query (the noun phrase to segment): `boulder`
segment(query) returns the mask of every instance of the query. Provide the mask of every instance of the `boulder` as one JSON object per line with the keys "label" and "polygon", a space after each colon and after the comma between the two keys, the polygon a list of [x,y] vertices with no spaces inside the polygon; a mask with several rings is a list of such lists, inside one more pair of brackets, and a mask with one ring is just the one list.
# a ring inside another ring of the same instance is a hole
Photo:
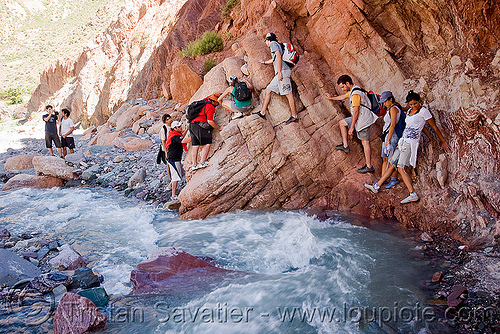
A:
{"label": "boulder", "polygon": [[131,188],[135,187],[138,184],[144,182],[144,181],[146,177],[146,173],[145,169],[141,168],[142,169],[137,170],[134,174],[129,180],[128,183],[128,187]]}
{"label": "boulder", "polygon": [[191,69],[189,65],[181,61],[173,67],[172,73],[170,79],[170,90],[173,100],[178,101],[185,103],[191,98],[203,83],[203,81],[197,73]]}
{"label": "boulder", "polygon": [[25,288],[25,292],[37,292],[43,294],[49,293],[50,291],[54,290],[57,286],[61,285],[68,286],[72,281],[71,277],[65,274],[61,273],[53,272],[54,273],[43,274],[34,278],[29,282]]}
{"label": "boulder", "polygon": [[77,153],[68,154],[64,157],[65,161],[69,162],[76,166],[82,161],[85,159],[85,158],[82,152],[75,152]]}
{"label": "boulder", "polygon": [[7,171],[17,170],[21,170],[34,168],[32,160],[35,155],[19,155],[17,156],[11,157],[7,159],[4,165],[4,169]]}
{"label": "boulder", "polygon": [[52,258],[49,262],[51,266],[57,269],[68,270],[74,270],[78,268],[86,266],[87,264],[81,255],[68,244],[63,244],[59,249],[59,253],[56,257]]}
{"label": "boulder", "polygon": [[82,290],[78,292],[78,295],[82,296],[89,299],[90,300],[98,307],[102,307],[106,306],[109,300],[109,298],[104,288],[99,286],[100,287],[95,287]]}
{"label": "boulder", "polygon": [[17,282],[24,279],[31,279],[38,276],[42,274],[41,270],[28,261],[22,258],[16,254],[8,250],[0,248],[0,286],[4,284],[8,286],[12,286]]}
{"label": "boulder", "polygon": [[80,288],[83,289],[87,289],[97,287],[99,287],[103,279],[102,275],[99,275],[93,272],[90,268],[86,267],[83,267],[76,269],[72,277],[71,276],[72,282],[69,288],[72,289],[76,289]]}
{"label": "boulder", "polygon": [[5,228],[0,228],[0,239],[7,239],[11,237],[11,235],[9,231]]}
{"label": "boulder", "polygon": [[[201,100],[214,93],[219,92],[223,92],[228,86],[226,79],[226,74],[225,74],[223,65],[222,63],[217,65],[213,68],[206,74],[204,78],[203,83],[195,93],[190,95],[190,98],[188,99],[189,103],[196,101]],[[182,101],[187,101],[185,100],[179,100]]]}
{"label": "boulder", "polygon": [[53,329],[55,334],[79,333],[83,333],[96,330],[104,327],[108,318],[88,299],[80,295],[66,292],[62,297],[59,302],[53,318]]}
{"label": "boulder", "polygon": [[123,138],[117,137],[112,141],[112,143],[111,144],[118,148],[122,149],[126,149],[125,148],[126,141]]}
{"label": "boulder", "polygon": [[71,180],[75,178],[73,173],[73,169],[67,165],[63,159],[57,157],[51,156],[37,156],[33,158],[33,164],[35,169],[37,173],[46,175],[47,176],[51,176],[65,180]]}
{"label": "boulder", "polygon": [[102,134],[97,136],[97,140],[96,145],[101,146],[113,145],[112,144],[115,138],[119,137],[124,134],[120,131],[116,132],[111,132]]}
{"label": "boulder", "polygon": [[107,124],[112,127],[116,127],[118,118],[133,105],[129,104],[131,103],[126,102],[124,103],[123,103],[117,111],[108,119]]}
{"label": "boulder", "polygon": [[101,166],[97,165],[95,165],[82,172],[81,178],[86,181],[90,181],[97,178],[96,174],[101,170]]}
{"label": "boulder", "polygon": [[131,107],[124,112],[117,120],[116,125],[116,129],[117,131],[124,130],[124,129],[132,127],[132,126],[136,121],[140,119],[138,112],[142,107],[143,106],[137,105],[132,107]]}
{"label": "boulder", "polygon": [[85,136],[89,134],[91,134],[97,131],[97,128],[95,126],[91,126],[89,127],[84,131],[83,136]]}
{"label": "boulder", "polygon": [[184,252],[171,247],[163,247],[155,250],[148,255],[146,260],[138,264],[136,269],[131,272],[131,280],[134,284],[134,293],[144,293],[174,290],[184,287],[182,285],[190,286],[190,284],[203,284],[209,282],[211,276],[230,273],[231,271],[216,267],[201,259]]}
{"label": "boulder", "polygon": [[133,139],[123,144],[125,150],[128,151],[138,151],[145,150],[150,147],[154,144],[153,142],[147,139],[137,138],[133,138]]}
{"label": "boulder", "polygon": [[29,175],[25,174],[18,174],[7,181],[7,183],[3,186],[2,191],[5,191],[20,188],[39,188],[41,189],[46,188],[61,187],[64,185],[64,181],[62,179],[50,176]]}

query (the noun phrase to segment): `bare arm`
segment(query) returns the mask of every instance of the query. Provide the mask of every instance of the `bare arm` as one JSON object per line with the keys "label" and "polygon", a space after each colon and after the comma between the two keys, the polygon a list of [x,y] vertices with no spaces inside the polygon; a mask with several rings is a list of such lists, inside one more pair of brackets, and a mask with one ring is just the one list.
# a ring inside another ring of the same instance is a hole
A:
{"label": "bare arm", "polygon": [[254,88],[254,87],[247,79],[243,78],[240,80],[246,83],[248,88],[251,90],[255,89]]}
{"label": "bare arm", "polygon": [[216,129],[220,131],[222,131],[222,127],[218,125],[212,120],[208,120],[207,123],[211,125],[214,129]]}
{"label": "bare arm", "polygon": [[392,106],[390,110],[391,123],[390,124],[389,130],[387,135],[386,146],[386,148],[389,144],[393,134],[394,134],[396,123],[397,125],[397,118],[398,108],[394,106]]}
{"label": "bare arm", "polygon": [[233,87],[231,86],[229,86],[221,95],[218,99],[219,104],[222,104],[222,101],[224,97],[225,97],[232,91]]}
{"label": "bare arm", "polygon": [[449,147],[443,135],[437,126],[434,119],[432,118],[428,119],[430,120],[426,120],[433,129],[437,135],[441,143],[441,148],[445,150],[448,150]]}
{"label": "bare arm", "polygon": [[65,134],[62,136],[65,138],[69,135],[74,131],[74,127],[71,127],[69,131]]}
{"label": "bare arm", "polygon": [[354,131],[354,128],[359,116],[359,111],[360,107],[358,106],[353,106],[352,109],[353,109],[352,120],[351,125],[348,132],[350,134],[348,135],[353,135]]}
{"label": "bare arm", "polygon": [[185,144],[189,143],[191,142],[191,138],[189,134],[189,133],[182,139],[182,143]]}
{"label": "bare arm", "polygon": [[343,95],[340,95],[333,97],[332,96],[328,94],[326,95],[326,99],[336,101],[340,101],[348,98],[348,94],[347,93]]}

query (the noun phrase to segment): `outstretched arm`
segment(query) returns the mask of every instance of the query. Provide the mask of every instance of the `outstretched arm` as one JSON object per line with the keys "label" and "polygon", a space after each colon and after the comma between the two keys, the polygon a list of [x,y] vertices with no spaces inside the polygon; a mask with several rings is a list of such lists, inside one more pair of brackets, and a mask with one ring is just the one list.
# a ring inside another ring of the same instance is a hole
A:
{"label": "outstretched arm", "polygon": [[347,93],[343,95],[334,96],[333,98],[330,94],[327,94],[325,97],[329,100],[340,101],[348,98],[349,97]]}
{"label": "outstretched arm", "polygon": [[437,126],[434,119],[432,118],[428,119],[430,120],[426,120],[433,129],[437,135],[441,143],[441,148],[445,150],[448,150],[449,147],[443,135]]}

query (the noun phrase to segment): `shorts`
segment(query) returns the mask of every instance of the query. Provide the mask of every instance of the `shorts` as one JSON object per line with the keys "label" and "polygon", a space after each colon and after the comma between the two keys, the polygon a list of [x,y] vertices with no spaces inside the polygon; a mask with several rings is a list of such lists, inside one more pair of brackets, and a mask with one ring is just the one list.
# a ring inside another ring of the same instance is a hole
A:
{"label": "shorts", "polygon": [[190,123],[189,125],[189,129],[191,138],[191,142],[193,146],[202,146],[213,143],[212,142],[212,130],[201,128],[196,122],[194,123]]}
{"label": "shorts", "polygon": [[179,181],[181,181],[184,175],[184,172],[182,166],[181,161],[170,161],[169,159],[168,163],[168,167],[170,172],[170,178],[172,182]]}
{"label": "shorts", "polygon": [[388,137],[387,135],[385,139],[385,140],[382,145],[382,148],[381,157],[391,157],[392,155],[395,151],[396,150],[399,139],[395,132],[393,134],[389,143],[386,150],[386,145]]}
{"label": "shorts", "polygon": [[[360,131],[356,131],[357,137],[360,140],[365,141],[369,141],[370,133],[370,127],[372,126],[368,126]],[[352,117],[349,117],[344,119],[348,125],[348,127],[350,127],[352,122]]]}
{"label": "shorts", "polygon": [[231,106],[230,106],[233,111],[244,113],[254,108],[253,107],[251,104],[247,106],[240,107],[236,106],[235,102],[233,101],[231,101]]}
{"label": "shorts", "polygon": [[46,130],[45,135],[46,148],[52,148],[52,140],[57,148],[61,148],[61,144],[59,136],[55,133],[47,132]]}
{"label": "shorts", "polygon": [[266,88],[273,92],[278,94],[281,95],[287,95],[292,93],[292,88],[291,81],[290,77],[291,73],[290,71],[286,71],[282,72],[283,76],[283,80],[281,81],[278,80],[278,75],[275,75],[275,76]]}
{"label": "shorts", "polygon": [[62,147],[67,147],[71,149],[74,149],[75,147],[74,138],[72,137],[67,137],[65,138],[61,137],[61,143]]}
{"label": "shorts", "polygon": [[410,165],[411,151],[411,144],[404,141],[402,141],[402,144],[398,146],[394,153],[390,159],[389,163],[398,167],[403,168]]}

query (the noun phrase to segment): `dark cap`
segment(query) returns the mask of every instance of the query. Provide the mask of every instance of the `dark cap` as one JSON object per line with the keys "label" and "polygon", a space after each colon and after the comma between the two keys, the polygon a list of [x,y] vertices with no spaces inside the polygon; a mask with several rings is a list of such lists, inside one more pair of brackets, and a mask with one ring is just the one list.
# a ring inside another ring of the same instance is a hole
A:
{"label": "dark cap", "polygon": [[265,39],[271,41],[277,41],[277,38],[275,34],[271,32],[270,32],[267,34]]}

